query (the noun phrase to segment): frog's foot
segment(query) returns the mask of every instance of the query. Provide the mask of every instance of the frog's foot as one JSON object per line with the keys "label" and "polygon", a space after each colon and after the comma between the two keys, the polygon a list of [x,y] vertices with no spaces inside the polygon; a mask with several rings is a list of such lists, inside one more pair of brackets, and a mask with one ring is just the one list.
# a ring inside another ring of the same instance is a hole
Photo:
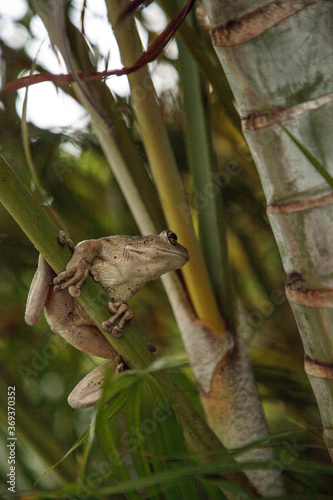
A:
{"label": "frog's foot", "polygon": [[[102,323],[102,328],[106,331],[112,333],[114,336],[119,337],[123,335],[123,329],[126,324],[132,320],[133,316],[133,312],[129,308],[127,304],[123,303],[113,303],[108,303],[108,308],[113,314],[110,319]],[[121,318],[117,325],[114,327],[115,322],[121,317]]]}
{"label": "frog's foot", "polygon": [[119,354],[114,360],[117,364],[116,363],[115,374],[118,374],[125,370],[125,364],[123,360]]}
{"label": "frog's foot", "polygon": [[69,289],[69,292],[72,297],[76,297],[80,295],[80,288],[83,283],[89,275],[90,268],[90,264],[83,259],[80,255],[74,255],[70,261],[67,266],[66,270],[58,275],[53,281],[54,285],[55,285],[54,290],[55,292],[59,292],[67,288]]}
{"label": "frog's foot", "polygon": [[[110,365],[112,370],[115,375],[124,369],[125,365],[119,355],[117,357],[102,364],[97,367],[85,376],[72,391],[68,398],[69,405],[74,408],[86,408],[91,407],[97,404],[103,392],[103,388],[105,373]],[[115,362],[118,363],[115,368]]]}
{"label": "frog's foot", "polygon": [[74,248],[74,244],[72,240],[67,238],[64,230],[60,230],[59,232],[59,236],[58,238],[59,242],[63,245],[67,244],[70,249],[73,250]]}

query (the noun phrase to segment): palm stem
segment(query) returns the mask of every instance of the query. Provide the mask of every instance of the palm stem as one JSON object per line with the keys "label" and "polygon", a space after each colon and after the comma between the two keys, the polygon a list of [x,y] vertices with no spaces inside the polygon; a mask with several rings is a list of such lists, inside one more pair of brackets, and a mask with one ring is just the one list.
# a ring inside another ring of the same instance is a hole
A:
{"label": "palm stem", "polygon": [[[146,67],[129,76],[133,103],[137,116],[143,140],[165,216],[170,228],[177,233],[188,250],[190,255],[190,260],[183,270],[185,281],[193,304],[198,316],[219,330],[223,329],[223,323],[213,295],[207,270],[195,232],[179,173],[158,102],[153,83]],[[142,54],[142,47],[133,19],[127,19],[118,24],[117,22],[123,10],[125,3],[112,0],[107,0],[108,14],[118,42],[124,65],[129,66]]]}
{"label": "palm stem", "polygon": [[194,186],[194,206],[197,210],[199,234],[205,259],[214,293],[223,316],[229,325],[232,324],[234,312],[228,255],[228,249],[222,193],[218,183],[218,173],[212,147],[207,116],[208,112],[204,107],[202,83],[196,62],[182,40],[178,39],[180,83],[184,108],[184,132],[187,148],[189,165],[192,173]]}

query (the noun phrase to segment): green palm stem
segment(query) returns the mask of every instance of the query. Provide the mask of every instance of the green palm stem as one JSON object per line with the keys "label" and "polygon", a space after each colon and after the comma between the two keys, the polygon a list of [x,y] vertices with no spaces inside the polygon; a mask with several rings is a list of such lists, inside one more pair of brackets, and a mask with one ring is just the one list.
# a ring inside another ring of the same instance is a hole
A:
{"label": "green palm stem", "polygon": [[[219,74],[219,61],[210,44],[208,39],[201,38],[201,43],[198,43],[197,34],[189,22],[185,19],[179,28],[180,37],[183,41],[197,63],[201,71],[212,85],[227,116],[227,121],[231,122],[234,129],[240,131],[240,120],[233,102],[233,96],[228,81],[224,75]],[[159,3],[172,20],[179,12],[180,8],[184,7],[184,2],[180,3],[178,0],[159,0]]]}
{"label": "green palm stem", "polygon": [[191,54],[182,40],[178,36],[178,45],[179,53],[178,66],[184,114],[184,132],[189,165],[193,180],[194,206],[197,212],[199,236],[202,248],[214,294],[217,300],[220,310],[228,325],[232,325],[235,312],[234,307],[233,287],[231,281],[228,253],[228,249],[222,193],[218,183],[218,171],[211,142],[209,121],[203,100],[203,93],[202,82],[197,65]]}
{"label": "green palm stem", "polygon": [[[224,326],[211,287],[207,270],[198,241],[195,234],[191,216],[185,196],[177,166],[152,81],[147,68],[143,68],[129,76],[133,106],[135,110],[144,144],[166,219],[170,228],[178,234],[181,242],[189,250],[190,260],[183,270],[184,278],[197,316],[219,330],[223,330]],[[120,23],[117,22],[127,2],[107,0],[108,14],[118,42],[124,66],[129,66],[135,62],[142,53],[142,46],[132,18],[127,18]]]}

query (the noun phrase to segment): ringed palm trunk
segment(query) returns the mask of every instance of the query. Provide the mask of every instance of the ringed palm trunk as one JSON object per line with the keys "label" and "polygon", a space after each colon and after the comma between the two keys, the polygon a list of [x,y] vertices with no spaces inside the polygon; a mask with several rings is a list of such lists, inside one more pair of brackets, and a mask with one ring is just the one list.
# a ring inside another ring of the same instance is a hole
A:
{"label": "ringed palm trunk", "polygon": [[[313,165],[310,154],[322,163],[327,172],[333,173],[332,111],[333,105],[333,3],[319,0],[240,1],[205,0],[210,20],[213,44],[234,93],[241,118],[243,130],[260,174],[267,201],[267,211],[279,248],[286,276],[286,293],[298,324],[305,351],[305,368],[315,394],[323,423],[325,441],[333,459],[333,226],[333,192],[329,184]],[[306,149],[297,144],[297,139]]]}

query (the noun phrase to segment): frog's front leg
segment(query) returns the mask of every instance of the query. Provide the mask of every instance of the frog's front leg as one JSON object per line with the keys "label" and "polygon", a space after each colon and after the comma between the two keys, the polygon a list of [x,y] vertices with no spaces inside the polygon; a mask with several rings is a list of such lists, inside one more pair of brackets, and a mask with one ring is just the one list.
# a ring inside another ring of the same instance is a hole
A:
{"label": "frog's front leg", "polygon": [[[102,323],[102,326],[104,330],[113,334],[114,336],[119,337],[123,335],[123,329],[127,323],[129,323],[133,317],[133,312],[129,308],[127,304],[120,302],[116,303],[108,302],[108,308],[113,314],[110,319]],[[121,317],[120,321],[119,321],[118,325],[114,326],[114,323]]]}
{"label": "frog's front leg", "polygon": [[69,292],[72,297],[78,297],[81,293],[80,288],[88,276],[91,269],[91,264],[95,257],[99,255],[101,251],[101,244],[99,240],[89,240],[78,244],[75,248],[73,255],[66,267],[66,271],[59,274],[53,281],[56,286],[54,287],[55,292],[59,292],[67,288],[68,288]]}

